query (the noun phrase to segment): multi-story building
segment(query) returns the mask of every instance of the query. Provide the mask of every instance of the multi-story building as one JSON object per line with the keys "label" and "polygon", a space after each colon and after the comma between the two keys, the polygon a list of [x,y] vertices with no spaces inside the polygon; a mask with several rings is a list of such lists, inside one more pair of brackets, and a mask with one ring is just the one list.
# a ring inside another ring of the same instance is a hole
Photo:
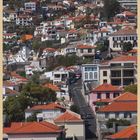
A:
{"label": "multi-story building", "polygon": [[32,25],[32,17],[30,16],[24,15],[20,15],[16,17],[16,25],[18,25],[27,26]]}
{"label": "multi-story building", "polygon": [[107,83],[111,83],[113,85],[123,86],[131,84],[133,84],[137,83],[137,58],[136,56],[132,56],[122,55],[123,56],[119,56],[107,62],[103,63],[100,64],[100,84]]}
{"label": "multi-story building", "polygon": [[118,0],[118,1],[122,7],[123,7],[129,10],[136,11],[137,11],[137,0]]}
{"label": "multi-story building", "polygon": [[25,6],[25,10],[37,11],[36,10],[36,3],[34,2],[27,2],[23,5]]}
{"label": "multi-story building", "polygon": [[113,51],[122,51],[123,49],[124,43],[126,42],[130,42],[134,48],[137,47],[137,33],[135,29],[123,28],[125,29],[121,29],[116,32],[115,32],[111,34],[110,35],[108,39],[109,39],[109,49]]}

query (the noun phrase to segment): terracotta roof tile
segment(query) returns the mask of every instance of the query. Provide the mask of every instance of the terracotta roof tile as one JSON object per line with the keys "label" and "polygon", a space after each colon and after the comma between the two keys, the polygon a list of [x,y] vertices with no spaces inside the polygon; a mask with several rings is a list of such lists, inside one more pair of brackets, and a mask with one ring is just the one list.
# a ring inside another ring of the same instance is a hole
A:
{"label": "terracotta roof tile", "polygon": [[44,133],[57,133],[61,132],[61,129],[57,126],[51,123],[47,122],[14,122],[13,124],[12,122],[10,127],[6,127],[3,129],[4,133],[11,134],[29,134]]}
{"label": "terracotta roof tile", "polygon": [[106,91],[122,91],[122,88],[118,86],[114,86],[110,84],[105,83],[105,84],[100,85],[91,91],[94,91],[92,92],[103,91],[101,92]]}
{"label": "terracotta roof tile", "polygon": [[136,63],[137,59],[137,56],[133,56],[124,55],[120,56],[114,58],[109,62],[120,61],[135,61]]}
{"label": "terracotta roof tile", "polygon": [[56,85],[49,83],[46,84],[42,86],[48,88],[49,88],[55,91],[60,91],[60,88]]}
{"label": "terracotta roof tile", "polygon": [[11,88],[6,88],[6,94],[17,94],[19,93],[15,90],[9,89]]}
{"label": "terracotta roof tile", "polygon": [[106,106],[99,109],[98,112],[131,112],[129,111],[137,112],[137,102],[114,102],[116,101],[113,102],[108,105],[106,105]]}
{"label": "terracotta roof tile", "polygon": [[130,126],[129,126],[126,128],[112,135],[106,137],[106,138],[114,140],[119,139],[126,139],[135,138],[137,134],[136,130],[137,132],[136,128],[137,130],[137,128],[135,124]]}
{"label": "terracotta roof tile", "polygon": [[135,29],[127,29],[123,28],[125,29],[121,29],[116,32],[112,33],[111,36],[117,36],[120,35],[118,36],[123,35],[121,36],[126,35],[136,35],[137,34]]}
{"label": "terracotta roof tile", "polygon": [[137,101],[137,96],[134,94],[130,92],[126,92],[122,94],[114,99],[114,101]]}
{"label": "terracotta roof tile", "polygon": [[54,121],[57,122],[74,122],[72,121],[76,122],[79,121],[77,122],[81,121],[82,121],[82,120],[79,114],[75,113],[71,111],[68,110],[62,114],[55,119]]}
{"label": "terracotta roof tile", "polygon": [[50,104],[40,105],[36,105],[29,109],[25,109],[28,110],[53,110],[62,109],[66,109],[64,107],[56,103],[48,103]]}
{"label": "terracotta roof tile", "polygon": [[95,46],[85,45],[78,45],[77,48],[80,49],[92,49],[97,48]]}
{"label": "terracotta roof tile", "polygon": [[3,86],[8,87],[8,86],[12,86],[12,87],[16,85],[17,85],[17,83],[9,81],[5,80],[7,81],[3,81]]}
{"label": "terracotta roof tile", "polygon": [[127,16],[136,16],[136,14],[129,11],[125,11],[120,14],[125,14]]}
{"label": "terracotta roof tile", "polygon": [[137,53],[137,49],[133,49],[128,52],[130,53]]}
{"label": "terracotta roof tile", "polygon": [[96,101],[95,102],[95,103],[100,102],[108,103],[112,102],[112,99],[108,99],[110,98],[106,99],[100,99]]}

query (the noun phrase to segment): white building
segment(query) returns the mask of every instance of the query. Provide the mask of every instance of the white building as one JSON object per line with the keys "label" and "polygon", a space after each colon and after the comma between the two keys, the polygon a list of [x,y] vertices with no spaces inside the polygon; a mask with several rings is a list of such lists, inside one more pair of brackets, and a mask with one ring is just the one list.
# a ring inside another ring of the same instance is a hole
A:
{"label": "white building", "polygon": [[32,25],[32,17],[30,16],[24,15],[20,15],[16,17],[16,25],[18,25],[27,26]]}
{"label": "white building", "polygon": [[27,2],[23,5],[25,6],[25,10],[37,11],[36,10],[36,2]]}
{"label": "white building", "polygon": [[131,43],[134,48],[137,47],[137,33],[135,29],[131,29],[123,28],[125,29],[120,29],[120,30],[111,34],[110,33],[109,40],[109,49],[111,49],[113,51],[122,51],[123,49],[123,43],[127,42],[131,42]]}
{"label": "white building", "polygon": [[118,0],[118,1],[122,7],[123,7],[129,10],[136,11],[137,11],[137,0]]}
{"label": "white building", "polygon": [[26,119],[32,115],[33,113],[38,112],[40,112],[36,114],[38,115],[36,115],[38,120],[44,120],[51,121],[55,118],[61,114],[65,111],[65,108],[62,106],[56,103],[51,103],[47,104],[41,105],[36,105],[30,108],[27,108],[25,111],[25,119]]}

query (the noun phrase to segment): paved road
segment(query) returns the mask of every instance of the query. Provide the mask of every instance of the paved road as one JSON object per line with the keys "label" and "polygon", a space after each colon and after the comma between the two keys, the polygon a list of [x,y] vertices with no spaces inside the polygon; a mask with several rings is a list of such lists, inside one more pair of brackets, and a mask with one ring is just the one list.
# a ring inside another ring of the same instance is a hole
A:
{"label": "paved road", "polygon": [[[95,133],[96,135],[96,124],[95,117],[91,109],[86,102],[82,94],[81,89],[82,89],[81,85],[81,81],[79,81],[81,80],[77,81],[77,83],[70,85],[70,90],[73,102],[79,107],[81,116],[83,116],[84,122],[85,120],[85,130],[86,140],[97,140]],[[89,118],[87,118],[87,114],[89,114]]]}

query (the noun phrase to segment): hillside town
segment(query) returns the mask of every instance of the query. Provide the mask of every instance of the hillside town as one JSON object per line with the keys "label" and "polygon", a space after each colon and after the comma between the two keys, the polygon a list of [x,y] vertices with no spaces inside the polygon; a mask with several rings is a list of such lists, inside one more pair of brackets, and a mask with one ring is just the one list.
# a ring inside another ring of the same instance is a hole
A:
{"label": "hillside town", "polygon": [[3,0],[3,94],[3,140],[137,140],[137,46],[137,0],[47,0]]}

